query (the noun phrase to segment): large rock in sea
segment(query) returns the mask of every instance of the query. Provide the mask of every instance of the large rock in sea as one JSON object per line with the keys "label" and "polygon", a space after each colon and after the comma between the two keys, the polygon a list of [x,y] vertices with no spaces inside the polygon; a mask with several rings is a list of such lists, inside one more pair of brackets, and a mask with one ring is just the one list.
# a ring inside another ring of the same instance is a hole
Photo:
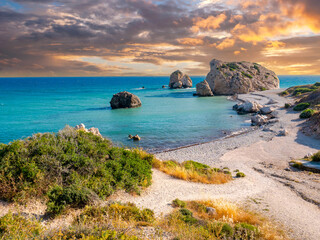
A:
{"label": "large rock in sea", "polygon": [[274,72],[256,63],[246,62],[224,62],[219,60],[213,59],[210,63],[210,71],[207,76],[206,79],[212,91],[216,95],[224,95],[243,94],[255,91],[267,90],[271,89],[275,89],[279,88],[279,80]]}
{"label": "large rock in sea", "polygon": [[199,96],[213,96],[213,94],[209,85],[207,81],[205,80],[201,82],[196,85],[196,95]]}
{"label": "large rock in sea", "polygon": [[112,109],[125,108],[136,108],[141,106],[142,105],[140,99],[135,95],[131,93],[124,91],[113,95],[113,96],[110,102],[111,106]]}
{"label": "large rock in sea", "polygon": [[172,89],[181,88],[188,88],[192,87],[192,81],[188,75],[184,74],[179,70],[178,70],[174,72],[170,75],[169,89],[170,88],[174,88]]}

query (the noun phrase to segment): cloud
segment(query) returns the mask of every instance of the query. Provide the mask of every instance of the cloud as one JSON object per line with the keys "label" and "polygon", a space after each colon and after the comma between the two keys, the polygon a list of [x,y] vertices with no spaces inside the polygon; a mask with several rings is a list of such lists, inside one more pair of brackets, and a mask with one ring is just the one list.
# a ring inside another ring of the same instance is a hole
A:
{"label": "cloud", "polygon": [[209,69],[208,63],[213,57],[225,60],[238,61],[242,60],[260,62],[281,73],[296,73],[304,68],[309,68],[309,73],[320,73],[319,69],[315,64],[320,58],[319,40],[320,28],[320,0],[234,0],[222,1],[214,0],[192,1],[170,0],[161,1],[155,0],[63,0],[13,0],[19,5],[19,9],[4,7],[0,9],[0,76],[44,76],[50,73],[57,76],[96,75],[114,75],[153,74],[167,75],[179,66],[192,74],[205,74]]}

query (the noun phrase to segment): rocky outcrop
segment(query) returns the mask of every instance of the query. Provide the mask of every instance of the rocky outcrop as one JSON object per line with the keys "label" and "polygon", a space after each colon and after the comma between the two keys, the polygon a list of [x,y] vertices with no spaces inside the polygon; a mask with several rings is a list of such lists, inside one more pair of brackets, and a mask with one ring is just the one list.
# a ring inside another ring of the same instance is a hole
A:
{"label": "rocky outcrop", "polygon": [[260,113],[264,115],[270,114],[275,110],[271,107],[265,106],[267,107],[263,107],[260,109]]}
{"label": "rocky outcrop", "polygon": [[89,132],[97,136],[102,137],[102,135],[100,133],[98,128],[95,128],[93,127],[89,129],[87,129],[83,123],[80,124],[75,127],[76,130],[86,131],[84,132]]}
{"label": "rocky outcrop", "polygon": [[131,93],[125,91],[113,95],[113,96],[110,102],[111,106],[112,109],[125,108],[136,108],[141,106],[142,105],[140,99],[135,95]]}
{"label": "rocky outcrop", "polygon": [[252,126],[261,126],[267,123],[268,122],[268,118],[265,116],[257,114],[257,115],[252,116],[251,118],[251,122]]}
{"label": "rocky outcrop", "polygon": [[246,102],[239,104],[234,105],[233,108],[235,110],[240,114],[252,113],[256,113],[260,111],[260,110],[263,106],[256,102],[252,101],[246,101]]}
{"label": "rocky outcrop", "polygon": [[196,95],[199,96],[213,96],[213,94],[209,85],[207,81],[205,80],[201,82],[196,85]]}
{"label": "rocky outcrop", "polygon": [[172,89],[181,88],[188,88],[192,87],[192,81],[188,75],[184,74],[179,70],[178,70],[174,72],[170,75],[169,89],[170,88],[174,88]]}
{"label": "rocky outcrop", "polygon": [[236,93],[241,94],[257,91],[273,89],[279,88],[279,80],[274,72],[256,63],[244,62],[224,62],[219,60],[213,59],[210,63],[210,71],[207,76],[206,79],[214,95],[231,95]]}

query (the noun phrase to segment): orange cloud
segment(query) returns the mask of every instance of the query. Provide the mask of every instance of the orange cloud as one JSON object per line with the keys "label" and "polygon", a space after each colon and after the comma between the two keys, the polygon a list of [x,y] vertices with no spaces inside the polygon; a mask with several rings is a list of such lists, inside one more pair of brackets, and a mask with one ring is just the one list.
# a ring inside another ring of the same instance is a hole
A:
{"label": "orange cloud", "polygon": [[214,46],[217,48],[217,49],[222,50],[226,48],[233,47],[235,43],[235,40],[230,38],[227,38],[223,40],[220,44]]}
{"label": "orange cloud", "polygon": [[205,44],[204,43],[203,39],[197,38],[182,38],[177,40],[180,44],[194,46],[201,45]]}
{"label": "orange cloud", "polygon": [[238,55],[242,52],[239,51],[234,51],[234,55]]}
{"label": "orange cloud", "polygon": [[209,17],[205,19],[203,18],[198,18],[194,19],[194,25],[191,30],[194,32],[199,32],[200,29],[207,30],[218,29],[223,22],[227,19],[227,16],[223,13],[219,14],[221,15],[215,16],[209,16]]}

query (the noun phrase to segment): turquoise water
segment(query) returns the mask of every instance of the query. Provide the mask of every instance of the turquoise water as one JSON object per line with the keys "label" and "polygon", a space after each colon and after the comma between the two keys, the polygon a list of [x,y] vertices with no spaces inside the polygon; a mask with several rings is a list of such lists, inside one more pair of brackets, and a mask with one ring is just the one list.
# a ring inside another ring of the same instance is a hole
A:
{"label": "turquoise water", "polygon": [[[244,122],[248,116],[238,116],[232,109],[233,102],[229,101],[224,97],[213,97],[203,98],[193,97],[194,89],[174,90],[162,89],[162,85],[168,85],[169,77],[75,77],[73,78],[0,78],[0,123],[1,127],[0,136],[0,142],[7,143],[13,140],[24,138],[38,132],[56,132],[67,124],[73,126],[83,122],[87,127],[98,127],[102,135],[109,138],[116,143],[131,147],[137,145],[151,151],[159,151],[200,142],[205,142],[223,136],[225,131],[234,131],[250,125]],[[142,108],[128,109],[111,110],[109,103],[114,93],[127,90],[135,94],[142,100]],[[320,76],[280,76],[281,87],[286,87],[294,85],[312,83],[320,80]],[[139,134],[143,140],[136,144],[126,138],[128,134]],[[192,77],[194,85],[203,80],[204,77]]]}

